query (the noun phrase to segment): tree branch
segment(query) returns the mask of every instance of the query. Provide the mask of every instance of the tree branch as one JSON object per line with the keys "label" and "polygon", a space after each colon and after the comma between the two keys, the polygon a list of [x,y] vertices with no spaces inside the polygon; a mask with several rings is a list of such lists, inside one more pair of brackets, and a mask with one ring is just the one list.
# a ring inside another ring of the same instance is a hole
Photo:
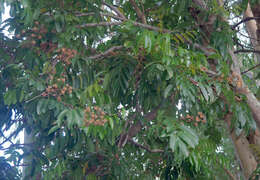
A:
{"label": "tree branch", "polygon": [[144,14],[137,5],[135,1],[136,0],[130,0],[130,2],[134,8],[137,14],[137,15],[140,19],[143,24],[147,24],[146,19]]}
{"label": "tree branch", "polygon": [[260,66],[260,63],[252,67],[245,71],[241,72],[241,74],[244,74],[254,69],[259,66]]}
{"label": "tree branch", "polygon": [[158,149],[150,149],[149,147],[139,144],[133,140],[131,139],[127,140],[136,146],[146,150],[151,153],[160,153],[164,152],[164,150]]}
{"label": "tree branch", "polygon": [[6,139],[4,141],[0,143],[0,146],[7,142],[8,140],[11,144],[15,144],[11,141],[11,139],[15,134],[16,136],[16,131],[15,131],[8,137],[3,137]]}
{"label": "tree branch", "polygon": [[216,159],[217,164],[218,164],[223,168],[226,173],[232,180],[236,180],[235,176],[224,166],[220,164],[221,163],[217,160],[219,159]]}
{"label": "tree branch", "polygon": [[260,19],[260,17],[247,17],[243,19],[239,22],[231,27],[233,30],[238,26],[243,23],[251,20]]}
{"label": "tree branch", "polygon": [[[157,27],[146,24],[138,23],[140,22],[131,21],[135,27],[136,26],[141,27],[146,29],[155,31],[165,33],[172,33],[174,32],[170,30]],[[90,23],[76,26],[80,28],[89,27],[106,26],[120,25],[124,23],[124,21],[120,22],[104,22],[94,23]]]}
{"label": "tree branch", "polygon": [[90,27],[105,26],[109,26],[120,25],[124,22],[99,22],[97,23],[90,23],[77,26],[77,27],[81,28],[82,27]]}
{"label": "tree branch", "polygon": [[126,18],[118,9],[118,8],[103,1],[102,3],[108,7],[112,10],[120,17],[126,20]]}
{"label": "tree branch", "polygon": [[[98,15],[111,17],[117,20],[121,20],[124,21],[125,19],[121,17],[117,16],[113,14],[107,13],[98,13],[100,14]],[[75,14],[77,17],[90,16],[92,16],[96,14],[95,12],[83,13],[79,13],[79,12]]]}
{"label": "tree branch", "polygon": [[112,54],[114,54],[112,53],[116,50],[119,50],[125,47],[123,46],[115,46],[113,47],[112,47],[104,52],[103,52],[99,54],[98,54],[88,57],[88,59],[92,59],[91,60],[103,58],[103,57],[108,56]]}
{"label": "tree branch", "polygon": [[260,51],[256,50],[245,49],[242,49],[234,51],[235,54],[240,53],[256,53],[260,54]]}

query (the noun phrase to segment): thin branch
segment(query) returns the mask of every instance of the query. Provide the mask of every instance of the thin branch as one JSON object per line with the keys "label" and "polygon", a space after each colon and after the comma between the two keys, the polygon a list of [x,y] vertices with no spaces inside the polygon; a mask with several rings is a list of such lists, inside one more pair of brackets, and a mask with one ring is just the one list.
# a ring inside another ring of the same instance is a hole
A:
{"label": "thin branch", "polygon": [[26,101],[24,102],[28,103],[42,96],[42,92],[41,94],[37,95]]}
{"label": "thin branch", "polygon": [[240,53],[256,53],[260,54],[260,51],[256,50],[245,49],[242,49],[234,51],[235,54]]}
{"label": "thin branch", "polygon": [[[124,21],[126,19],[119,16],[113,15],[115,14],[107,13],[99,13],[99,15],[104,16],[112,17],[113,19],[120,20]],[[90,16],[96,15],[96,13],[94,12],[91,12],[87,13],[76,13],[76,15],[77,17]]]}
{"label": "thin branch", "polygon": [[93,59],[91,60],[95,59],[99,59],[102,58],[106,56],[108,56],[112,54],[114,54],[112,53],[116,50],[119,50],[123,48],[125,46],[115,46],[113,47],[112,47],[106,51],[99,54],[98,54],[88,57],[88,59]]}
{"label": "thin branch", "polygon": [[124,22],[100,22],[98,23],[90,23],[77,26],[78,27],[90,27],[105,26],[109,26],[120,25]]}
{"label": "thin branch", "polygon": [[126,132],[127,126],[128,128],[129,123],[135,119],[137,115],[137,113],[135,113],[132,117],[127,120],[124,126],[124,128],[121,134],[118,142],[118,146],[119,148],[124,146],[128,138],[128,133]]}
{"label": "thin branch", "polygon": [[151,149],[148,147],[140,144],[131,139],[127,140],[136,146],[146,150],[147,151],[151,153],[163,153],[164,151],[165,150],[157,149]]}
{"label": "thin branch", "polygon": [[27,146],[31,146],[35,143],[29,143],[27,144],[13,144],[8,147],[4,148],[5,147],[0,147],[0,150],[4,151],[5,150],[12,148],[10,147],[15,147],[24,146],[22,147]]}
{"label": "thin branch", "polygon": [[218,163],[220,167],[221,166],[229,177],[233,180],[236,180],[235,176],[224,166],[220,164],[221,163],[217,160],[219,159],[216,159],[217,165]]}
{"label": "thin branch", "polygon": [[259,65],[260,67],[260,63],[252,67],[245,71],[241,72],[241,74],[244,74],[258,67]]}
{"label": "thin branch", "polygon": [[[15,135],[16,135],[16,131],[14,131],[7,139],[6,136],[4,141],[0,143],[0,146],[7,142],[8,140],[10,142],[12,137]],[[13,142],[12,144],[14,144]]]}
{"label": "thin branch", "polygon": [[[6,141],[3,142],[7,142],[7,141],[11,143],[13,145],[15,143],[12,142],[10,137],[8,138],[6,137],[2,131],[0,131],[2,138],[3,136]],[[5,143],[1,143],[1,145],[3,144]]]}
{"label": "thin branch", "polygon": [[130,0],[131,5],[133,6],[135,10],[137,15],[140,19],[142,23],[147,24],[144,13],[143,13],[137,5],[135,1],[136,0]]}
{"label": "thin branch", "polygon": [[238,30],[239,35],[240,35],[251,40],[260,41],[258,39],[250,37],[244,34],[239,31]]}
{"label": "thin branch", "polygon": [[126,20],[126,17],[119,11],[117,7],[109,4],[103,1],[102,3],[108,7],[112,10],[120,17]]}
{"label": "thin branch", "polygon": [[[166,29],[161,28],[149,25],[140,23],[138,22],[132,21],[133,25],[144,28],[146,29],[155,31],[165,33],[173,33],[173,31]],[[91,23],[85,24],[77,26],[78,27],[80,28],[89,27],[106,26],[120,25],[124,23],[124,21],[122,22],[107,22]]]}
{"label": "thin branch", "polygon": [[238,26],[243,23],[248,21],[253,20],[260,19],[260,17],[247,17],[243,19],[239,22],[231,27],[233,30]]}

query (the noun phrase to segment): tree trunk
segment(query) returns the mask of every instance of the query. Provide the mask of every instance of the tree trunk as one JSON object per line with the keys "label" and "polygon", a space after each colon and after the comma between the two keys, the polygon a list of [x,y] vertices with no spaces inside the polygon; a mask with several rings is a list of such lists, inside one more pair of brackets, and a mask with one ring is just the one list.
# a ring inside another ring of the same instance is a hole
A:
{"label": "tree trunk", "polygon": [[[257,25],[255,20],[251,20],[246,22],[245,21],[246,29],[250,38],[251,43],[255,50],[260,51],[260,44],[257,40]],[[244,13],[244,18],[254,17],[254,16],[252,12],[250,4],[248,2],[248,6],[245,12]],[[256,59],[259,64],[260,62],[260,54],[257,53],[256,55]]]}
{"label": "tree trunk", "polygon": [[257,166],[257,162],[250,148],[249,143],[243,132],[242,133],[241,135],[237,136],[233,130],[231,128],[231,123],[232,113],[228,113],[225,118],[225,122],[227,123],[228,129],[235,148],[237,158],[238,158],[240,165],[242,169],[243,174],[246,180],[248,180],[250,176],[256,168]]}
{"label": "tree trunk", "polygon": [[[230,135],[235,147],[237,157],[239,160],[245,179],[249,179],[250,176],[256,168],[257,166],[257,162],[250,148],[249,143],[247,139],[243,133],[239,136],[237,136],[233,130],[231,128],[231,121],[232,113],[228,113],[225,119],[228,125],[228,130],[229,128]],[[239,86],[237,82],[236,81],[237,86],[235,88],[236,92],[238,92],[244,94],[247,98],[247,102],[251,110],[257,125],[260,129],[260,105],[259,101],[255,98],[254,94],[251,92],[243,81],[240,70],[240,65],[239,61],[237,57],[234,53],[234,49],[232,48],[228,50],[232,60],[232,70],[239,79]],[[208,10],[205,6],[205,1],[203,0],[194,0],[192,1],[203,9]],[[206,26],[204,29],[212,29],[213,23],[207,23],[203,25]],[[209,37],[210,37],[211,33],[215,33],[208,31],[203,32]],[[219,0],[219,6],[223,5],[223,1]],[[204,44],[203,43],[204,47],[208,47],[208,44]],[[223,17],[222,17],[223,21],[228,21]],[[212,19],[214,19],[214,15],[212,15]]]}
{"label": "tree trunk", "polygon": [[[26,153],[27,153],[29,154],[25,156],[23,160],[23,164],[24,164],[22,171],[22,180],[28,180],[28,178],[30,174],[32,167],[32,157],[29,153],[31,152],[31,146],[26,146],[25,154]],[[24,144],[31,144],[33,141],[32,135],[30,134],[25,130],[24,131]]]}

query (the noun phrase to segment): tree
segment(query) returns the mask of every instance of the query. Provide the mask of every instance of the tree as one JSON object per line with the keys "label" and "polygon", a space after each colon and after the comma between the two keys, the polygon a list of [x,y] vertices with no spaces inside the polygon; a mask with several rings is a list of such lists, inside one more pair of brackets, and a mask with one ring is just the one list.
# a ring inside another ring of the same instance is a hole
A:
{"label": "tree", "polygon": [[[234,0],[219,1],[194,0],[190,1],[178,0],[161,1],[157,0],[136,1],[66,0],[49,1],[43,0],[1,1],[1,12],[5,4],[10,7],[10,18],[2,23],[0,38],[0,92],[1,140],[0,149],[5,150],[6,156],[1,157],[1,164],[9,164],[8,170],[0,170],[2,176],[12,180],[20,175],[17,169],[21,166],[25,167],[23,173],[24,179],[209,179],[257,179],[259,175],[258,161],[260,156],[260,142],[259,61],[259,31],[260,24],[259,17],[260,1]],[[12,142],[22,129],[26,131],[25,143]],[[14,130],[6,137],[6,132],[15,126]],[[4,33],[7,28],[13,37],[8,36]],[[7,142],[11,143],[8,148],[1,146]]]}

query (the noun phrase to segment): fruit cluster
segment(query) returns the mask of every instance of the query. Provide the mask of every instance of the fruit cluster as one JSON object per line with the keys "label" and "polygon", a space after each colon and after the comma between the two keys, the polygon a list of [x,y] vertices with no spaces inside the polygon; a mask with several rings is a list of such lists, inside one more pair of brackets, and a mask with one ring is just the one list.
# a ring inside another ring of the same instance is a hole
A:
{"label": "fruit cluster", "polygon": [[206,123],[207,122],[205,116],[202,112],[198,112],[197,116],[194,117],[189,115],[190,114],[186,115],[186,122],[191,123],[189,122],[194,122],[194,126],[198,126],[198,123],[203,122],[201,123]]}
{"label": "fruit cluster", "polygon": [[43,51],[45,53],[52,54],[56,61],[60,61],[64,63],[65,66],[71,64],[70,59],[74,57],[77,53],[77,51],[72,49],[66,48],[58,48],[58,44],[52,42],[48,40],[43,41],[43,37],[47,37],[46,34],[51,34],[49,33],[55,34],[56,33],[55,29],[50,32],[48,30],[44,25],[40,25],[40,24],[37,20],[34,24],[34,27],[31,28],[26,30],[22,30],[21,34],[17,34],[15,38],[21,39],[22,37],[26,37],[26,40],[23,46],[28,48],[35,47],[36,52],[39,56]]}
{"label": "fruit cluster", "polygon": [[65,95],[66,93],[71,94],[72,92],[73,87],[68,84],[65,84],[66,80],[64,73],[63,76],[60,78],[55,79],[55,81],[53,80],[53,76],[50,76],[50,80],[55,82],[53,84],[48,86],[45,90],[46,91],[42,93],[42,96],[46,97],[47,96],[51,96],[56,97],[59,102],[61,101],[61,96]]}
{"label": "fruit cluster", "polygon": [[37,20],[34,24],[36,25],[33,28],[24,30],[21,31],[21,34],[17,34],[16,37],[16,38],[21,39],[22,37],[26,37],[26,42],[28,42],[23,45],[26,47],[34,47],[37,43],[38,41],[42,40],[44,36],[45,36],[48,31],[42,24],[41,26]]}
{"label": "fruit cluster", "polygon": [[99,107],[97,106],[89,107],[90,106],[86,107],[84,111],[85,113],[84,118],[85,116],[84,121],[86,126],[94,125],[97,126],[104,126],[104,125],[107,121],[107,119],[105,117],[105,112]]}
{"label": "fruit cluster", "polygon": [[77,53],[77,51],[72,49],[65,48],[61,48],[57,50],[57,54],[58,53],[60,54],[56,57],[59,61],[60,60],[66,65],[70,65],[71,63],[70,59],[72,59]]}

